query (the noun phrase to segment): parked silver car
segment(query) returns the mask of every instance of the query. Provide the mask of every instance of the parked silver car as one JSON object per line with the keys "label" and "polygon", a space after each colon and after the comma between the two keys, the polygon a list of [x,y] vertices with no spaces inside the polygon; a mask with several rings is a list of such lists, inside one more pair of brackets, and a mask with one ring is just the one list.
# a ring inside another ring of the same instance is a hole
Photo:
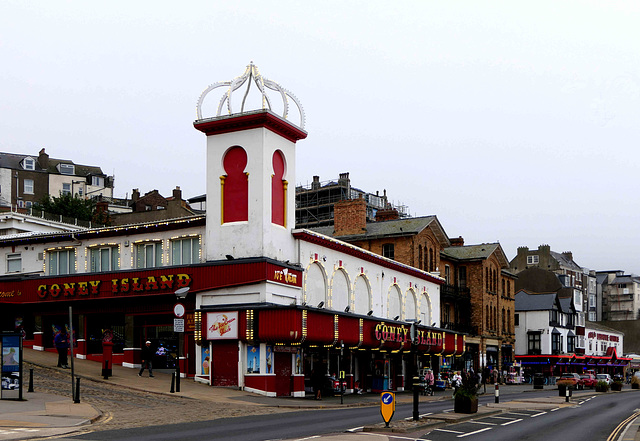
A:
{"label": "parked silver car", "polygon": [[611,385],[613,381],[610,375],[608,374],[596,374],[596,380],[599,381],[603,381],[607,382],[608,385]]}

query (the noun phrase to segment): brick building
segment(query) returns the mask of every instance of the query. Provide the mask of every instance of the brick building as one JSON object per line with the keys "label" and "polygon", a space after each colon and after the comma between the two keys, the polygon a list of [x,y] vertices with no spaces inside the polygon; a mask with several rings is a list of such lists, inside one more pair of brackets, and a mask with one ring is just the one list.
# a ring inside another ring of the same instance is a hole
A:
{"label": "brick building", "polygon": [[[350,243],[382,256],[428,272],[436,273],[444,278],[445,282],[440,291],[441,312],[440,316],[441,326],[447,329],[468,333],[464,363],[458,359],[457,367],[472,367],[477,370],[489,366],[502,369],[504,361],[508,366],[513,360],[514,332],[513,328],[515,276],[509,270],[509,263],[499,243],[465,246],[462,237],[450,240],[436,216],[400,219],[394,209],[378,210],[375,222],[367,222],[366,203],[362,198],[335,203],[334,225],[313,230]],[[447,363],[453,360],[443,360]]]}

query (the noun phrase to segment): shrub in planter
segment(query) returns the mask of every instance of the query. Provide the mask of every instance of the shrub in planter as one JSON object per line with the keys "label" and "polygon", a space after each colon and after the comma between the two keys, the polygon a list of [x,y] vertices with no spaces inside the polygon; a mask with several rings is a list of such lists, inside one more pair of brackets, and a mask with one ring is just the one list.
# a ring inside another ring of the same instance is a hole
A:
{"label": "shrub in planter", "polygon": [[600,380],[602,381],[598,381],[595,387],[595,391],[598,392],[608,392],[609,388],[609,384],[605,381],[604,381]]}
{"label": "shrub in planter", "polygon": [[621,391],[623,387],[623,383],[620,381],[614,381],[611,386],[612,391]]}
{"label": "shrub in planter", "polygon": [[[555,383],[558,387],[559,392],[559,396],[566,396],[566,390],[569,389],[570,391],[574,390],[576,389],[576,385],[570,380],[559,380]],[[571,391],[570,393],[571,396]]]}
{"label": "shrub in planter", "polygon": [[463,379],[460,388],[459,386],[454,394],[454,412],[459,413],[476,413],[478,408],[478,398],[477,394],[478,390],[478,385],[476,382],[474,377],[470,375],[465,375]]}
{"label": "shrub in planter", "polygon": [[636,377],[638,376],[633,375],[631,378],[631,388],[634,389],[640,389],[640,378]]}

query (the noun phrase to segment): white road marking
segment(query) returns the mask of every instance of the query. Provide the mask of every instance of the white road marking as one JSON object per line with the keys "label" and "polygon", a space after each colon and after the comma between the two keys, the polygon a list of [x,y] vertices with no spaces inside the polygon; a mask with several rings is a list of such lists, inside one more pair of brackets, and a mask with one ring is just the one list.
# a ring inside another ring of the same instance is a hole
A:
{"label": "white road marking", "polygon": [[531,416],[533,414],[524,413],[508,412],[509,415],[527,416]]}
{"label": "white road marking", "polygon": [[522,419],[518,419],[511,421],[501,424],[503,426],[509,425],[517,422],[522,421]]}
{"label": "white road marking", "polygon": [[465,432],[451,430],[445,429],[441,429],[437,428],[433,430],[435,431],[439,431],[451,433],[462,434]]}
{"label": "white road marking", "polygon": [[492,423],[479,421],[475,421],[471,420],[472,421],[467,421],[467,423],[479,424],[490,425],[494,426],[498,424],[494,423]]}
{"label": "white road marking", "polygon": [[422,417],[434,414],[431,412],[423,414],[420,415],[420,417]]}
{"label": "white road marking", "polygon": [[493,429],[489,427],[487,428],[481,429],[476,431],[467,433],[462,435],[458,435],[457,437],[460,438],[472,435],[483,432],[489,430]]}
{"label": "white road marking", "polygon": [[533,415],[531,415],[531,418],[534,418],[545,414],[548,412],[543,412]]}
{"label": "white road marking", "polygon": [[352,432],[350,433],[356,432],[364,428],[364,426],[359,426],[361,427],[358,427],[346,430],[346,432]]}
{"label": "white road marking", "polygon": [[441,411],[444,413],[452,412],[454,410],[452,407],[452,409],[448,409]]}
{"label": "white road marking", "polygon": [[502,419],[513,420],[514,418],[499,416],[491,416],[486,418],[498,419]]}
{"label": "white road marking", "polygon": [[552,412],[559,410],[561,409],[559,408],[555,408],[550,410]]}

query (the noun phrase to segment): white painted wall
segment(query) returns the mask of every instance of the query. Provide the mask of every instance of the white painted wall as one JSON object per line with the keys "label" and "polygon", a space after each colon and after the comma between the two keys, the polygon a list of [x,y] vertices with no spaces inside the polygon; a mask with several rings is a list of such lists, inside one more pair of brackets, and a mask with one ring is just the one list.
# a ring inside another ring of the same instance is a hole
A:
{"label": "white painted wall", "polygon": [[[206,252],[207,260],[219,260],[230,254],[236,258],[264,256],[283,261],[294,261],[294,241],[291,235],[291,230],[295,225],[295,144],[264,128],[258,128],[243,131],[207,136],[207,243],[210,245]],[[246,151],[248,163],[245,170],[249,175],[249,221],[221,224],[221,184],[220,177],[226,174],[223,165],[224,154],[233,146],[240,146]],[[288,182],[286,228],[271,223],[271,177],[273,173],[272,160],[275,150],[281,150],[285,159],[285,178]]]}
{"label": "white painted wall", "polygon": [[440,307],[439,285],[433,282],[405,274],[348,254],[301,240],[298,242],[299,252],[299,261],[305,270],[301,302],[314,306],[323,301],[326,308],[338,311],[345,309],[345,297],[348,296],[348,305],[351,311],[360,314],[366,314],[369,310],[373,310],[373,316],[385,318],[393,318],[398,314],[402,320],[417,318],[422,320],[423,324],[430,325],[435,322],[439,327]]}

